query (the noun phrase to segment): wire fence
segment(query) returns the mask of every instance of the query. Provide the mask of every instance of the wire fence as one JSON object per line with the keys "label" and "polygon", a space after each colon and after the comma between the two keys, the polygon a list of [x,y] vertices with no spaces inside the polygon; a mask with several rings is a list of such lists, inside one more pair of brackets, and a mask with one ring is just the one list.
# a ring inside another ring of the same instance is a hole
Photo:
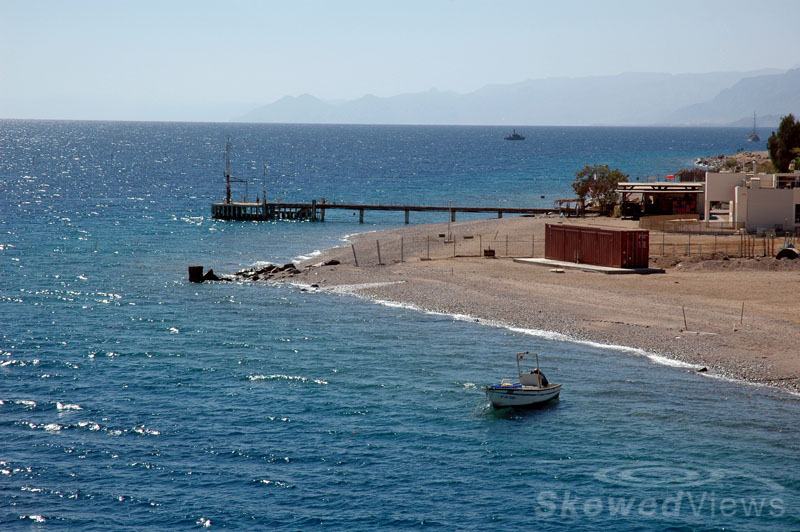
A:
{"label": "wire fence", "polygon": [[[361,266],[375,266],[415,260],[436,260],[463,257],[474,257],[497,258],[545,257],[545,241],[543,235],[506,234],[498,233],[464,235],[448,234],[420,235],[378,239],[363,238],[351,244],[352,263]],[[774,256],[785,243],[797,246],[800,242],[797,234],[780,237],[769,235],[706,235],[663,233],[650,233],[649,256],[654,257],[684,257],[719,258],[724,255],[733,258],[748,258]]]}

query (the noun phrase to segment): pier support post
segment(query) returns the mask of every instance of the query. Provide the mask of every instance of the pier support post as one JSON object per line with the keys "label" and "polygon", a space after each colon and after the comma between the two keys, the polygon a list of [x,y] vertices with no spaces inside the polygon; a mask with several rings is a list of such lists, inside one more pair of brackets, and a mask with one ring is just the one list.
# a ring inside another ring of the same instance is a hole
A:
{"label": "pier support post", "polygon": [[502,211],[498,211],[498,219],[504,218],[503,217],[503,213]]}
{"label": "pier support post", "polygon": [[456,211],[451,209],[451,222],[455,222],[456,220]]}
{"label": "pier support post", "polygon": [[360,209],[359,210],[359,223],[364,223],[364,209],[362,208]]}
{"label": "pier support post", "polygon": [[316,223],[317,219],[317,203],[316,199],[312,199],[311,206],[311,221]]}
{"label": "pier support post", "polygon": [[405,211],[405,224],[409,224],[410,211],[407,208]]}
{"label": "pier support post", "polygon": [[204,281],[203,276],[203,266],[197,266],[191,265],[193,266],[188,266],[188,271],[189,281],[195,283],[201,283]]}

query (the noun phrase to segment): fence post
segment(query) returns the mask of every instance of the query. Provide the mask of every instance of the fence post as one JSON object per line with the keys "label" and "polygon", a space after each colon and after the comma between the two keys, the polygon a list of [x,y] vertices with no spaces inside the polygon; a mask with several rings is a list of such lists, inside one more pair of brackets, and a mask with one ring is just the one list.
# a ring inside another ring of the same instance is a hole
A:
{"label": "fence post", "polygon": [[351,244],[352,251],[353,253],[355,266],[357,267],[359,266],[358,263],[356,253],[354,246],[354,244]]}
{"label": "fence post", "polygon": [[479,258],[482,254],[483,249],[482,246],[482,235],[479,234],[479,243],[478,256]]}
{"label": "fence post", "polygon": [[509,239],[508,234],[506,234],[505,239],[505,256],[507,257],[509,256],[508,247],[508,241]]}
{"label": "fence post", "polygon": [[532,250],[531,257],[534,258],[535,256],[535,234],[532,234]]}
{"label": "fence post", "polygon": [[402,236],[401,237],[400,247],[401,263],[404,262],[404,240]]}
{"label": "fence post", "polygon": [[381,257],[380,249],[379,240],[376,240],[377,251],[378,259],[378,265],[383,265]]}

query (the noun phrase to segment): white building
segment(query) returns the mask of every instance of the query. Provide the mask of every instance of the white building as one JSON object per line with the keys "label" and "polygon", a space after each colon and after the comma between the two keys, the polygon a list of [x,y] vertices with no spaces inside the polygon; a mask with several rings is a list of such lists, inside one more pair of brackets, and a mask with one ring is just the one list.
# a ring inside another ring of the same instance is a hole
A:
{"label": "white building", "polygon": [[800,174],[711,173],[707,171],[705,183],[704,206],[704,219],[708,221],[712,215],[723,221],[741,224],[749,232],[762,232],[776,229],[796,232],[800,227]]}

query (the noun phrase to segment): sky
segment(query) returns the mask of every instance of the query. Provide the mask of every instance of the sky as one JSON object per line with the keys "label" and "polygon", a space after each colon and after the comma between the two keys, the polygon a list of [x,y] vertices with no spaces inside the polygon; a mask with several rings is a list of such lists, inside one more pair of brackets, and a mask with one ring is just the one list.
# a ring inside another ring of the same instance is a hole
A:
{"label": "sky", "polygon": [[308,94],[327,100],[355,99],[367,94],[385,97],[434,89],[465,94],[489,84],[507,84],[532,79],[613,75],[628,72],[692,73],[800,68],[799,0],[484,0],[227,0],[223,2],[200,0],[0,0],[0,118],[108,119],[129,120],[227,120],[285,96]]}

